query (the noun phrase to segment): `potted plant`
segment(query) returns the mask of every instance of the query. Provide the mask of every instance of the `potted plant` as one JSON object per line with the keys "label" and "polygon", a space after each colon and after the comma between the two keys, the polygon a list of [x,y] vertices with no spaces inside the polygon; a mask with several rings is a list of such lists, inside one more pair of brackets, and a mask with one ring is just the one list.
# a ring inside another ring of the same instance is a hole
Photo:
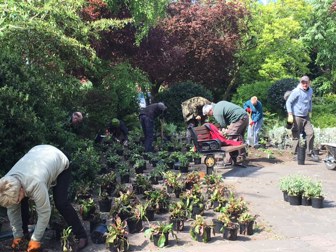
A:
{"label": "potted plant", "polygon": [[117,173],[119,174],[121,183],[129,183],[130,177],[130,170],[128,164],[125,162],[124,161],[120,162],[117,166]]}
{"label": "potted plant", "polygon": [[61,243],[62,251],[64,252],[77,251],[75,239],[74,235],[72,233],[72,229],[70,226],[65,229],[64,228],[62,234],[61,239]]}
{"label": "potted plant", "polygon": [[170,223],[173,223],[173,227],[174,231],[183,231],[184,227],[184,223],[188,216],[188,209],[182,200],[174,203],[173,202],[170,206],[170,218],[169,216]]}
{"label": "potted plant", "polygon": [[311,193],[312,207],[315,208],[323,208],[324,195],[323,194],[322,183],[320,182],[316,182],[312,184],[311,189]]}
{"label": "potted plant", "polygon": [[168,212],[169,202],[170,197],[165,190],[161,189],[156,189],[158,190],[149,191],[145,192],[145,193],[156,213],[164,213]]}
{"label": "potted plant", "polygon": [[143,172],[146,168],[146,161],[143,159],[137,159],[135,162],[135,164],[133,166],[135,170],[135,173],[138,174],[143,173]]}
{"label": "potted plant", "polygon": [[301,205],[302,201],[302,196],[304,189],[304,183],[305,179],[301,176],[295,176],[291,177],[288,188],[288,198],[290,205]]}
{"label": "potted plant", "polygon": [[211,232],[213,224],[207,223],[203,217],[197,214],[195,219],[191,224],[190,230],[189,232],[193,240],[199,241],[200,242],[204,242],[206,243],[210,241],[211,239]]}
{"label": "potted plant", "polygon": [[228,200],[228,201],[225,206],[221,208],[220,212],[223,213],[227,214],[232,220],[236,222],[240,215],[244,212],[248,210],[247,203],[244,201],[242,197],[238,198],[235,197],[233,193],[231,193],[231,195]]}
{"label": "potted plant", "polygon": [[132,234],[135,233],[141,232],[141,231],[143,228],[142,222],[143,220],[147,220],[145,208],[141,203],[139,203],[133,207],[132,212],[131,210],[132,215],[129,217],[127,219],[128,232]]}
{"label": "potted plant", "polygon": [[175,194],[175,197],[178,198],[180,197],[180,195],[184,189],[185,185],[182,181],[177,181],[177,182],[174,186],[173,190]]}
{"label": "potted plant", "polygon": [[283,195],[283,197],[284,201],[288,202],[288,191],[291,179],[291,177],[287,176],[280,179],[280,190],[282,191]]}
{"label": "potted plant", "polygon": [[194,157],[194,164],[197,165],[201,164],[202,162],[202,154],[198,152],[195,152]]}
{"label": "potted plant", "polygon": [[201,191],[201,187],[198,185],[196,186],[194,186],[191,190],[187,190],[186,192],[181,195],[182,201],[185,202],[186,205],[189,211],[191,217],[195,219],[196,215],[202,215],[204,211],[205,207],[205,202],[204,197]]}
{"label": "potted plant", "polygon": [[305,161],[306,151],[306,141],[302,134],[300,134],[298,147],[297,148],[297,160],[299,165],[304,165]]}
{"label": "potted plant", "polygon": [[210,204],[213,208],[215,212],[219,212],[221,208],[225,206],[228,201],[226,194],[225,186],[217,185],[219,186],[214,187],[212,192],[210,195]]}
{"label": "potted plant", "polygon": [[198,183],[200,180],[200,176],[198,172],[194,171],[189,173],[186,175],[185,181],[185,185],[186,189],[190,189],[192,188],[194,184]]}
{"label": "potted plant", "polygon": [[122,220],[126,220],[127,218],[132,216],[132,212],[133,206],[139,203],[139,201],[135,196],[134,192],[133,192],[129,190],[125,193],[120,192],[120,196],[117,198],[115,198],[114,203],[111,209],[110,214],[110,215],[114,216],[118,215],[121,219]]}
{"label": "potted plant", "polygon": [[156,224],[151,224],[149,228],[145,230],[144,234],[146,238],[149,238],[154,244],[155,245],[161,248],[168,245],[169,239],[169,232],[176,240],[177,238],[177,237],[173,231],[173,223],[168,224],[163,222],[159,222]]}
{"label": "potted plant", "polygon": [[189,162],[190,162],[187,156],[181,153],[180,154],[178,158],[178,163],[179,169],[181,173],[188,173]]}
{"label": "potted plant", "polygon": [[173,192],[176,185],[181,176],[181,173],[176,173],[173,171],[166,171],[168,172],[163,172],[164,183],[166,186],[168,194]]}
{"label": "potted plant", "polygon": [[114,191],[117,180],[116,182],[116,174],[114,171],[110,171],[110,172],[99,176],[98,181],[98,182],[100,185],[100,191],[104,191],[108,193],[111,197],[112,192]]}
{"label": "potted plant", "polygon": [[256,219],[257,215],[252,215],[248,212],[246,211],[240,215],[238,219],[239,227],[239,232],[240,234],[249,235],[253,235],[254,231],[253,230],[253,226]]}
{"label": "potted plant", "polygon": [[88,199],[82,200],[80,206],[80,213],[81,215],[83,220],[90,220],[92,217],[96,209],[95,203],[92,197]]}
{"label": "potted plant", "polygon": [[152,184],[158,184],[159,180],[162,180],[163,176],[162,175],[164,171],[165,164],[163,163],[159,165],[150,171],[149,175],[149,179]]}
{"label": "potted plant", "polygon": [[102,212],[109,212],[111,209],[112,198],[110,197],[108,193],[104,190],[105,191],[100,191],[98,198],[99,210]]}
{"label": "potted plant", "polygon": [[109,167],[109,168],[114,169],[119,162],[121,161],[121,157],[118,155],[114,153],[110,153],[106,158],[106,162]]}
{"label": "potted plant", "polygon": [[91,184],[86,184],[88,185],[78,185],[78,188],[80,188],[80,192],[79,190],[76,196],[76,201],[80,203],[84,200],[86,200],[92,198],[93,196]]}
{"label": "potted plant", "polygon": [[144,192],[152,189],[152,185],[150,181],[147,176],[146,176],[142,174],[137,174],[135,178],[135,180],[133,184],[133,187],[136,194],[143,194]]}
{"label": "potted plant", "polygon": [[112,224],[107,227],[106,240],[106,247],[111,251],[120,252],[124,251],[128,251],[129,245],[129,243],[127,237],[128,232],[127,231],[127,225],[126,221],[122,221],[119,217],[116,217],[114,222]]}
{"label": "potted plant", "polygon": [[229,240],[236,240],[238,235],[238,231],[239,225],[236,221],[232,220],[235,219],[231,217],[230,214],[226,213],[222,213],[218,218],[219,220],[223,222],[223,226],[221,230],[221,231],[223,234],[223,238]]}

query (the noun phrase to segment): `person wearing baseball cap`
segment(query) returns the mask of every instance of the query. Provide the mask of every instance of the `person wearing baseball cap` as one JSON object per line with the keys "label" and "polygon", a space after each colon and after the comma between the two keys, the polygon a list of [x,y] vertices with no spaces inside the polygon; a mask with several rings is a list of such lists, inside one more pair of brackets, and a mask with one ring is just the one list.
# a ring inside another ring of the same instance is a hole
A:
{"label": "person wearing baseball cap", "polygon": [[293,151],[295,161],[297,157],[297,150],[299,142],[300,135],[303,131],[306,136],[305,141],[306,139],[307,154],[311,159],[313,161],[318,161],[318,157],[313,154],[314,134],[313,128],[310,120],[312,113],[312,100],[313,90],[310,86],[310,80],[308,76],[302,76],[299,83],[296,88],[292,90],[286,102],[286,108],[288,113],[288,117],[287,119],[288,123],[293,124],[292,130],[293,144]]}

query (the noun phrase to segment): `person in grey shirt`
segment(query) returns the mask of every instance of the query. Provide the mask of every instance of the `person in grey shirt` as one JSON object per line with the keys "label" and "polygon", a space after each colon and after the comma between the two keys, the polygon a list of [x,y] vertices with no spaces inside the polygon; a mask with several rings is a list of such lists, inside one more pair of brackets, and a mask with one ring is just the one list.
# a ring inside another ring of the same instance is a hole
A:
{"label": "person in grey shirt", "polygon": [[307,155],[311,157],[312,161],[318,161],[318,157],[313,154],[314,132],[310,119],[311,119],[312,107],[312,100],[313,90],[310,86],[310,80],[308,76],[303,76],[300,80],[300,82],[296,88],[292,90],[286,102],[286,107],[288,114],[287,120],[289,124],[293,124],[292,130],[293,142],[293,149],[294,159],[296,159],[298,145],[299,143],[300,135],[303,131],[306,136],[306,141]]}
{"label": "person in grey shirt", "polygon": [[87,235],[84,228],[81,223],[76,212],[68,200],[67,194],[71,176],[71,172],[69,168],[69,160],[60,150],[53,146],[49,145],[38,145],[34,147],[17,162],[5,176],[0,179],[0,205],[7,208],[7,212],[14,238],[12,244],[13,249],[17,248],[23,239],[22,221],[21,214],[21,200],[25,197],[32,199],[36,206],[36,210],[38,217],[34,231],[29,242],[27,252],[33,252],[41,250],[41,240],[49,221],[51,213],[51,208],[48,190],[53,186],[53,198],[57,209],[64,218],[68,225],[71,226],[74,234],[79,241],[78,248],[81,249],[87,245]]}

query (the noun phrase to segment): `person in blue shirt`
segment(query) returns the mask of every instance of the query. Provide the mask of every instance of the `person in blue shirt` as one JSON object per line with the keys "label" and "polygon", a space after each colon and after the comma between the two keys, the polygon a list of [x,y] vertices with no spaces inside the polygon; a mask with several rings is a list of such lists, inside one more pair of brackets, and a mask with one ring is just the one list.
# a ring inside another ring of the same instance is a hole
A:
{"label": "person in blue shirt", "polygon": [[313,90],[310,86],[310,80],[308,76],[303,76],[300,80],[300,82],[296,88],[292,90],[286,102],[286,107],[288,114],[287,122],[293,124],[292,130],[293,144],[293,149],[294,159],[296,159],[297,151],[298,146],[301,132],[304,132],[306,140],[307,155],[311,157],[313,161],[318,161],[318,157],[313,154],[314,134],[313,127],[310,120],[312,111],[312,100]]}
{"label": "person in blue shirt", "polygon": [[[262,104],[255,95],[252,98],[244,103],[243,107],[245,110],[249,115],[250,121],[249,119],[248,135],[247,144],[252,145],[256,148],[259,146],[259,139],[258,135],[260,131],[263,124],[263,113]],[[253,142],[252,144],[250,141],[251,139]]]}

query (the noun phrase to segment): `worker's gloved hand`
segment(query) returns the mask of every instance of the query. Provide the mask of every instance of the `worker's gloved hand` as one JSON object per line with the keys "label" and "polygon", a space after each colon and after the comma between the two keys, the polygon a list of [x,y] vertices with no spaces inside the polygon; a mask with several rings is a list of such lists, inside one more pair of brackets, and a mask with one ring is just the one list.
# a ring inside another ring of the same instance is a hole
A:
{"label": "worker's gloved hand", "polygon": [[309,112],[309,117],[311,120],[312,116],[312,112]]}
{"label": "worker's gloved hand", "polygon": [[288,123],[292,124],[294,120],[293,115],[291,114],[289,114],[287,120]]}
{"label": "worker's gloved hand", "polygon": [[248,107],[244,110],[246,110],[246,112],[251,113],[251,111],[252,111],[250,107]]}
{"label": "worker's gloved hand", "polygon": [[28,245],[28,247],[27,252],[40,252],[42,251],[41,247],[41,243],[37,241],[31,240]]}
{"label": "worker's gloved hand", "polygon": [[128,140],[126,140],[123,142],[123,146],[127,147],[128,145]]}
{"label": "worker's gloved hand", "polygon": [[196,118],[196,120],[201,120],[201,116],[197,115]]}
{"label": "worker's gloved hand", "polygon": [[252,120],[249,124],[251,127],[255,124],[254,120],[253,122]]}
{"label": "worker's gloved hand", "polygon": [[19,248],[20,244],[24,241],[23,240],[22,238],[17,238],[13,239],[12,243],[11,248],[15,249]]}

